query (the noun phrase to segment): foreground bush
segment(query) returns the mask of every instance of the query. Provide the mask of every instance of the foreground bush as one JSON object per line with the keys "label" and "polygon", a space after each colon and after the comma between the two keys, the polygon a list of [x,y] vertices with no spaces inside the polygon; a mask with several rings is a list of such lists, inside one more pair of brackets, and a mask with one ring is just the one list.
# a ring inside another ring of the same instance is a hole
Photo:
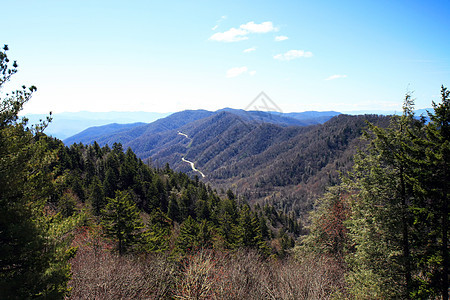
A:
{"label": "foreground bush", "polygon": [[223,252],[208,250],[200,250],[187,256],[180,261],[175,261],[162,254],[145,257],[116,255],[107,250],[102,250],[97,247],[82,247],[72,262],[73,277],[69,285],[73,288],[70,299],[327,299],[343,288],[343,270],[335,263],[329,259],[323,258],[306,258],[299,262],[292,259],[274,260],[264,258],[255,251],[240,250],[233,252]]}

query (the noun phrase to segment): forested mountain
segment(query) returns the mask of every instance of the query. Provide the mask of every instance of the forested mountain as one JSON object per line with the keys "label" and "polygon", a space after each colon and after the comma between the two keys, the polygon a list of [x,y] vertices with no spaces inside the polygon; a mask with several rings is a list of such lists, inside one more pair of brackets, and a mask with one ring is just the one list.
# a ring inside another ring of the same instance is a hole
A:
{"label": "forested mountain", "polygon": [[[311,209],[314,199],[324,191],[327,186],[336,184],[339,180],[339,173],[349,171],[352,165],[352,156],[356,151],[362,131],[367,125],[367,120],[376,124],[388,125],[389,118],[374,116],[354,116],[340,115],[322,125],[303,127],[290,127],[284,128],[266,123],[264,126],[246,127],[247,131],[232,129],[223,133],[229,138],[225,142],[219,138],[214,139],[201,143],[197,147],[195,135],[187,156],[197,163],[197,167],[207,175],[207,179],[219,186],[232,186],[239,194],[243,194],[250,200],[268,201],[286,212],[293,211],[300,214]],[[209,153],[215,153],[212,159],[208,159]],[[222,149],[216,147],[227,142]],[[156,153],[155,159],[159,157]]]}
{"label": "forested mountain", "polygon": [[[76,139],[81,143],[85,143],[85,141],[90,141],[91,139],[100,140],[103,136],[108,135],[114,134],[126,131],[129,131],[134,128],[141,126],[146,125],[146,123],[138,122],[136,123],[131,123],[121,124],[115,123],[99,126],[89,127],[88,129],[84,130],[76,135]],[[68,140],[70,143],[70,138]]]}
{"label": "forested mountain", "polygon": [[275,124],[283,126],[292,126],[290,125],[304,126],[323,123],[335,116],[342,114],[334,111],[327,111],[323,112],[313,111],[285,113],[274,111],[255,111],[249,110],[249,111],[238,109],[225,108],[217,111],[218,113],[223,111],[232,113],[240,117],[245,121],[256,121],[262,123],[268,123]]}
{"label": "forested mountain", "polygon": [[265,123],[276,124],[282,126],[304,126],[323,123],[340,113],[331,111],[329,112],[316,112],[290,113],[267,112],[261,111],[246,111],[237,109],[225,108],[214,112],[203,110],[189,110],[178,112],[164,118],[159,119],[149,124],[146,124],[141,128],[133,130],[124,130],[124,128],[118,128],[114,131],[110,125],[99,126],[94,130],[89,128],[80,133],[65,139],[64,142],[68,145],[81,142],[87,144],[91,144],[96,140],[100,145],[111,144],[114,142],[121,142],[125,146],[134,139],[164,132],[175,129],[178,129],[187,124],[207,117],[225,112],[233,114],[243,123]]}
{"label": "forested mountain", "polygon": [[[274,205],[286,212],[294,211],[299,215],[311,209],[313,200],[324,191],[325,187],[338,182],[339,172],[348,171],[352,166],[351,157],[355,153],[357,140],[368,121],[386,126],[389,118],[374,115],[360,116],[339,115],[335,117],[330,117],[337,112],[311,112],[283,114],[227,109],[215,112],[199,111],[184,111],[159,120],[153,123],[136,127],[129,130],[123,129],[99,137],[97,141],[100,145],[117,142],[123,143],[124,147],[131,147],[140,158],[151,161],[154,166],[163,166],[167,163],[176,170],[199,176],[186,161],[194,162],[196,168],[206,175],[203,180],[218,188],[226,189],[230,187],[239,194],[245,195],[248,200]],[[81,134],[65,141],[66,145],[77,140],[86,143],[92,142],[95,135]],[[328,118],[333,118],[322,124],[317,124]]]}
{"label": "forested mountain", "polygon": [[[213,113],[205,110],[189,110],[185,111],[179,112],[170,115],[170,116],[154,121],[154,122],[126,130],[123,128],[119,128],[115,131],[109,133],[98,136],[96,132],[89,129],[67,139],[63,141],[68,145],[75,143],[91,144],[95,141],[103,146],[107,144],[111,145],[114,143],[121,143],[126,147],[129,142],[142,136],[148,136],[175,129],[193,121],[210,116]],[[109,125],[105,126],[109,128]],[[102,130],[102,125],[100,131]],[[92,134],[88,133],[92,132]]]}
{"label": "forested mountain", "polygon": [[325,122],[333,117],[341,114],[340,112],[330,111],[307,111],[303,112],[300,112],[284,113],[284,116],[304,121],[305,121],[311,120],[315,122],[313,124],[321,123]]}

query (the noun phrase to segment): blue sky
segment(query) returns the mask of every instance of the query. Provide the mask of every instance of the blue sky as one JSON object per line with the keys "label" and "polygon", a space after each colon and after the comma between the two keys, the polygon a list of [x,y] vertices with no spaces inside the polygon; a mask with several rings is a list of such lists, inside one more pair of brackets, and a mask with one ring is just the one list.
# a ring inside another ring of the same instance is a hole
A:
{"label": "blue sky", "polygon": [[19,71],[8,88],[24,84],[37,86],[38,90],[26,107],[24,113],[38,113],[72,111],[140,111],[171,112],[187,109],[245,108],[263,90],[283,112],[314,110],[400,110],[405,92],[413,90],[417,108],[431,107],[431,100],[439,100],[440,85],[450,86],[450,1],[100,1],[76,1],[18,0],[2,3],[2,27],[0,31],[1,43],[10,45],[9,56],[19,62]]}

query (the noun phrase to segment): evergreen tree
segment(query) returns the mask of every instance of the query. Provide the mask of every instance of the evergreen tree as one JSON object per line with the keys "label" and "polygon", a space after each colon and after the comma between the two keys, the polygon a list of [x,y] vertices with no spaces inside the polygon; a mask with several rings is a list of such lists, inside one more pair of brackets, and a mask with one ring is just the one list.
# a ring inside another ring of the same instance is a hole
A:
{"label": "evergreen tree", "polygon": [[236,242],[235,247],[251,248],[258,249],[262,254],[267,255],[270,253],[270,250],[266,243],[263,239],[261,230],[260,225],[260,221],[257,216],[257,215],[251,212],[250,208],[248,204],[244,204],[241,208],[239,212],[239,216],[237,220],[237,225],[234,227],[235,231]]}
{"label": "evergreen tree", "polygon": [[[22,299],[37,298],[62,299],[68,292],[67,283],[70,278],[70,266],[67,261],[74,253],[73,249],[68,247],[65,239],[53,234],[51,230],[55,226],[56,218],[48,218],[43,211],[52,189],[51,165],[55,157],[48,149],[44,138],[40,138],[40,131],[46,127],[45,122],[28,129],[26,120],[19,120],[18,113],[36,89],[33,85],[29,90],[25,86],[20,90],[13,92],[0,101],[0,299]],[[17,71],[17,62],[13,63],[12,68],[9,67],[9,60],[6,53],[9,47],[5,46],[0,53],[0,89]]]}
{"label": "evergreen tree", "polygon": [[354,292],[369,294],[375,297],[400,297],[404,298],[417,297],[420,292],[420,283],[426,276],[420,262],[424,259],[424,252],[433,247],[430,241],[425,242],[424,237],[429,229],[417,217],[426,207],[426,201],[419,200],[427,182],[419,179],[430,169],[420,162],[420,157],[424,156],[424,120],[417,120],[414,116],[413,101],[408,94],[405,99],[402,117],[392,117],[392,125],[386,130],[374,126],[370,128],[373,135],[367,152],[360,155],[355,164],[354,188],[357,195],[352,203],[352,214],[349,224],[349,228],[354,251],[348,258],[352,267],[349,278],[354,288]]}
{"label": "evergreen tree", "polygon": [[440,237],[438,238],[441,258],[438,260],[442,262],[436,271],[439,283],[438,287],[441,291],[442,299],[448,299],[450,266],[449,247],[449,232],[448,227],[450,222],[448,205],[450,197],[450,190],[449,186],[450,180],[450,91],[442,85],[441,92],[441,104],[433,103],[435,114],[430,116],[432,122],[428,127],[428,138],[433,144],[433,151],[427,151],[428,164],[433,166],[433,176],[429,178],[432,193],[435,200],[433,212],[437,219],[435,225],[437,226]]}
{"label": "evergreen tree", "polygon": [[358,193],[353,204],[349,228],[352,241],[356,246],[353,254],[348,257],[352,268],[348,278],[352,284],[354,293],[359,294],[385,298],[398,297],[409,298],[412,290],[412,274],[411,237],[410,227],[411,219],[411,210],[412,186],[408,178],[410,168],[409,159],[409,148],[413,142],[411,136],[414,132],[417,122],[414,118],[413,109],[413,102],[410,95],[405,96],[403,115],[399,117],[393,116],[391,126],[385,130],[370,124],[371,142],[366,153],[362,153],[355,159],[354,188]]}
{"label": "evergreen tree", "polygon": [[92,208],[94,215],[99,216],[101,212],[101,210],[105,207],[106,203],[106,201],[105,197],[103,193],[103,189],[100,181],[98,177],[96,176],[95,175],[89,187],[89,197]]}
{"label": "evergreen tree", "polygon": [[207,203],[205,200],[199,199],[195,204],[195,209],[196,215],[198,220],[209,219],[210,215],[209,209],[208,208]]}
{"label": "evergreen tree", "polygon": [[199,224],[189,215],[186,220],[181,224],[180,229],[180,233],[178,237],[176,242],[178,250],[184,253],[188,252],[188,251],[197,249],[201,246],[199,238]]}
{"label": "evergreen tree", "polygon": [[141,241],[143,224],[137,208],[128,191],[116,191],[116,198],[107,198],[108,203],[103,211],[103,218],[102,223],[108,237],[117,242],[117,249],[120,255],[126,253],[132,246],[137,244]]}
{"label": "evergreen tree", "polygon": [[448,283],[449,263],[448,226],[449,222],[448,201],[449,201],[450,163],[450,92],[442,86],[441,93],[441,103],[437,104],[433,102],[434,113],[429,112],[430,122],[425,128],[426,138],[415,141],[420,148],[415,157],[415,176],[414,186],[417,196],[414,200],[415,207],[414,212],[414,223],[418,229],[416,234],[417,238],[414,246],[418,249],[416,260],[420,272],[415,282],[417,286],[414,297],[426,298],[437,297],[440,293],[443,300],[448,298],[449,281]]}
{"label": "evergreen tree", "polygon": [[449,134],[450,107],[449,92],[442,86],[442,103],[438,104],[433,103],[435,113],[429,113],[430,121],[427,125],[425,120],[414,118],[413,101],[409,95],[406,96],[403,108],[403,115],[399,117],[393,116],[391,125],[385,129],[370,125],[367,147],[356,156],[354,170],[349,179],[345,179],[342,184],[330,190],[319,202],[318,208],[312,215],[312,223],[309,236],[303,240],[303,249],[312,249],[317,252],[345,255],[349,267],[348,280],[350,291],[355,298],[404,298],[433,299],[441,295],[441,299],[448,299],[448,193],[450,151]]}
{"label": "evergreen tree", "polygon": [[200,221],[198,228],[198,244],[203,248],[211,248],[212,246],[213,228],[213,224],[205,219],[204,219]]}
{"label": "evergreen tree", "polygon": [[259,223],[257,219],[253,217],[248,205],[244,205],[241,209],[239,213],[238,221],[238,225],[236,229],[237,237],[237,245],[240,247],[255,247],[262,236],[261,235],[259,227]]}
{"label": "evergreen tree", "polygon": [[118,189],[118,178],[114,169],[110,168],[108,168],[106,172],[105,178],[103,183],[103,187],[104,195],[107,197],[114,197],[115,193]]}
{"label": "evergreen tree", "polygon": [[217,219],[218,226],[217,230],[219,235],[216,237],[217,243],[216,243],[218,248],[222,248],[233,249],[239,246],[237,244],[236,225],[236,221],[234,217],[230,215],[227,211],[226,211],[218,215]]}
{"label": "evergreen tree", "polygon": [[72,177],[72,184],[71,182],[72,189],[75,195],[77,195],[78,199],[83,202],[85,201],[85,192],[82,183],[80,179],[80,175],[77,171]]}
{"label": "evergreen tree", "polygon": [[75,213],[76,209],[76,197],[73,193],[69,192],[65,192],[60,198],[58,202],[58,208],[61,214],[65,217],[69,217],[73,215]]}
{"label": "evergreen tree", "polygon": [[171,196],[169,200],[168,211],[167,213],[169,218],[176,221],[180,221],[179,214],[178,202],[175,196]]}
{"label": "evergreen tree", "polygon": [[121,165],[120,170],[120,176],[122,185],[121,188],[125,190],[130,188],[133,187],[137,173],[138,169],[138,160],[131,148],[128,148],[126,152],[124,161]]}
{"label": "evergreen tree", "polygon": [[145,233],[145,240],[146,242],[144,247],[146,251],[155,252],[160,252],[165,251],[169,249],[169,245],[170,237],[172,226],[172,220],[167,217],[160,209],[155,209],[150,216],[149,220],[148,229]]}

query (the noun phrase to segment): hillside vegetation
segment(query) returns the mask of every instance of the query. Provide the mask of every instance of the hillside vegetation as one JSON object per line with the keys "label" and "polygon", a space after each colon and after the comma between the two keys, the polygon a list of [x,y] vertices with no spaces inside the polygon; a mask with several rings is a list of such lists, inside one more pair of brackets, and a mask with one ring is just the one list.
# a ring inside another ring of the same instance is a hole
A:
{"label": "hillside vegetation", "polygon": [[[121,129],[111,134],[102,135],[88,134],[91,129],[64,142],[68,144],[77,140],[91,144],[94,138],[99,137],[98,142],[103,145],[111,141],[122,142],[129,147],[141,158],[156,166],[164,166],[167,162],[175,170],[187,173],[193,176],[198,175],[182,158],[195,163],[195,167],[207,176],[203,180],[218,190],[231,188],[235,192],[253,203],[268,204],[275,206],[286,214],[290,213],[300,217],[310,211],[315,199],[322,194],[327,186],[339,183],[339,173],[350,171],[353,163],[352,159],[359,142],[359,138],[369,122],[385,127],[389,121],[389,117],[372,115],[358,116],[341,115],[332,117],[336,112],[293,114],[283,114],[260,112],[247,112],[239,110],[225,109],[214,113],[205,111],[183,111],[149,124],[130,129]],[[328,120],[323,124],[318,123],[323,120]]]}

